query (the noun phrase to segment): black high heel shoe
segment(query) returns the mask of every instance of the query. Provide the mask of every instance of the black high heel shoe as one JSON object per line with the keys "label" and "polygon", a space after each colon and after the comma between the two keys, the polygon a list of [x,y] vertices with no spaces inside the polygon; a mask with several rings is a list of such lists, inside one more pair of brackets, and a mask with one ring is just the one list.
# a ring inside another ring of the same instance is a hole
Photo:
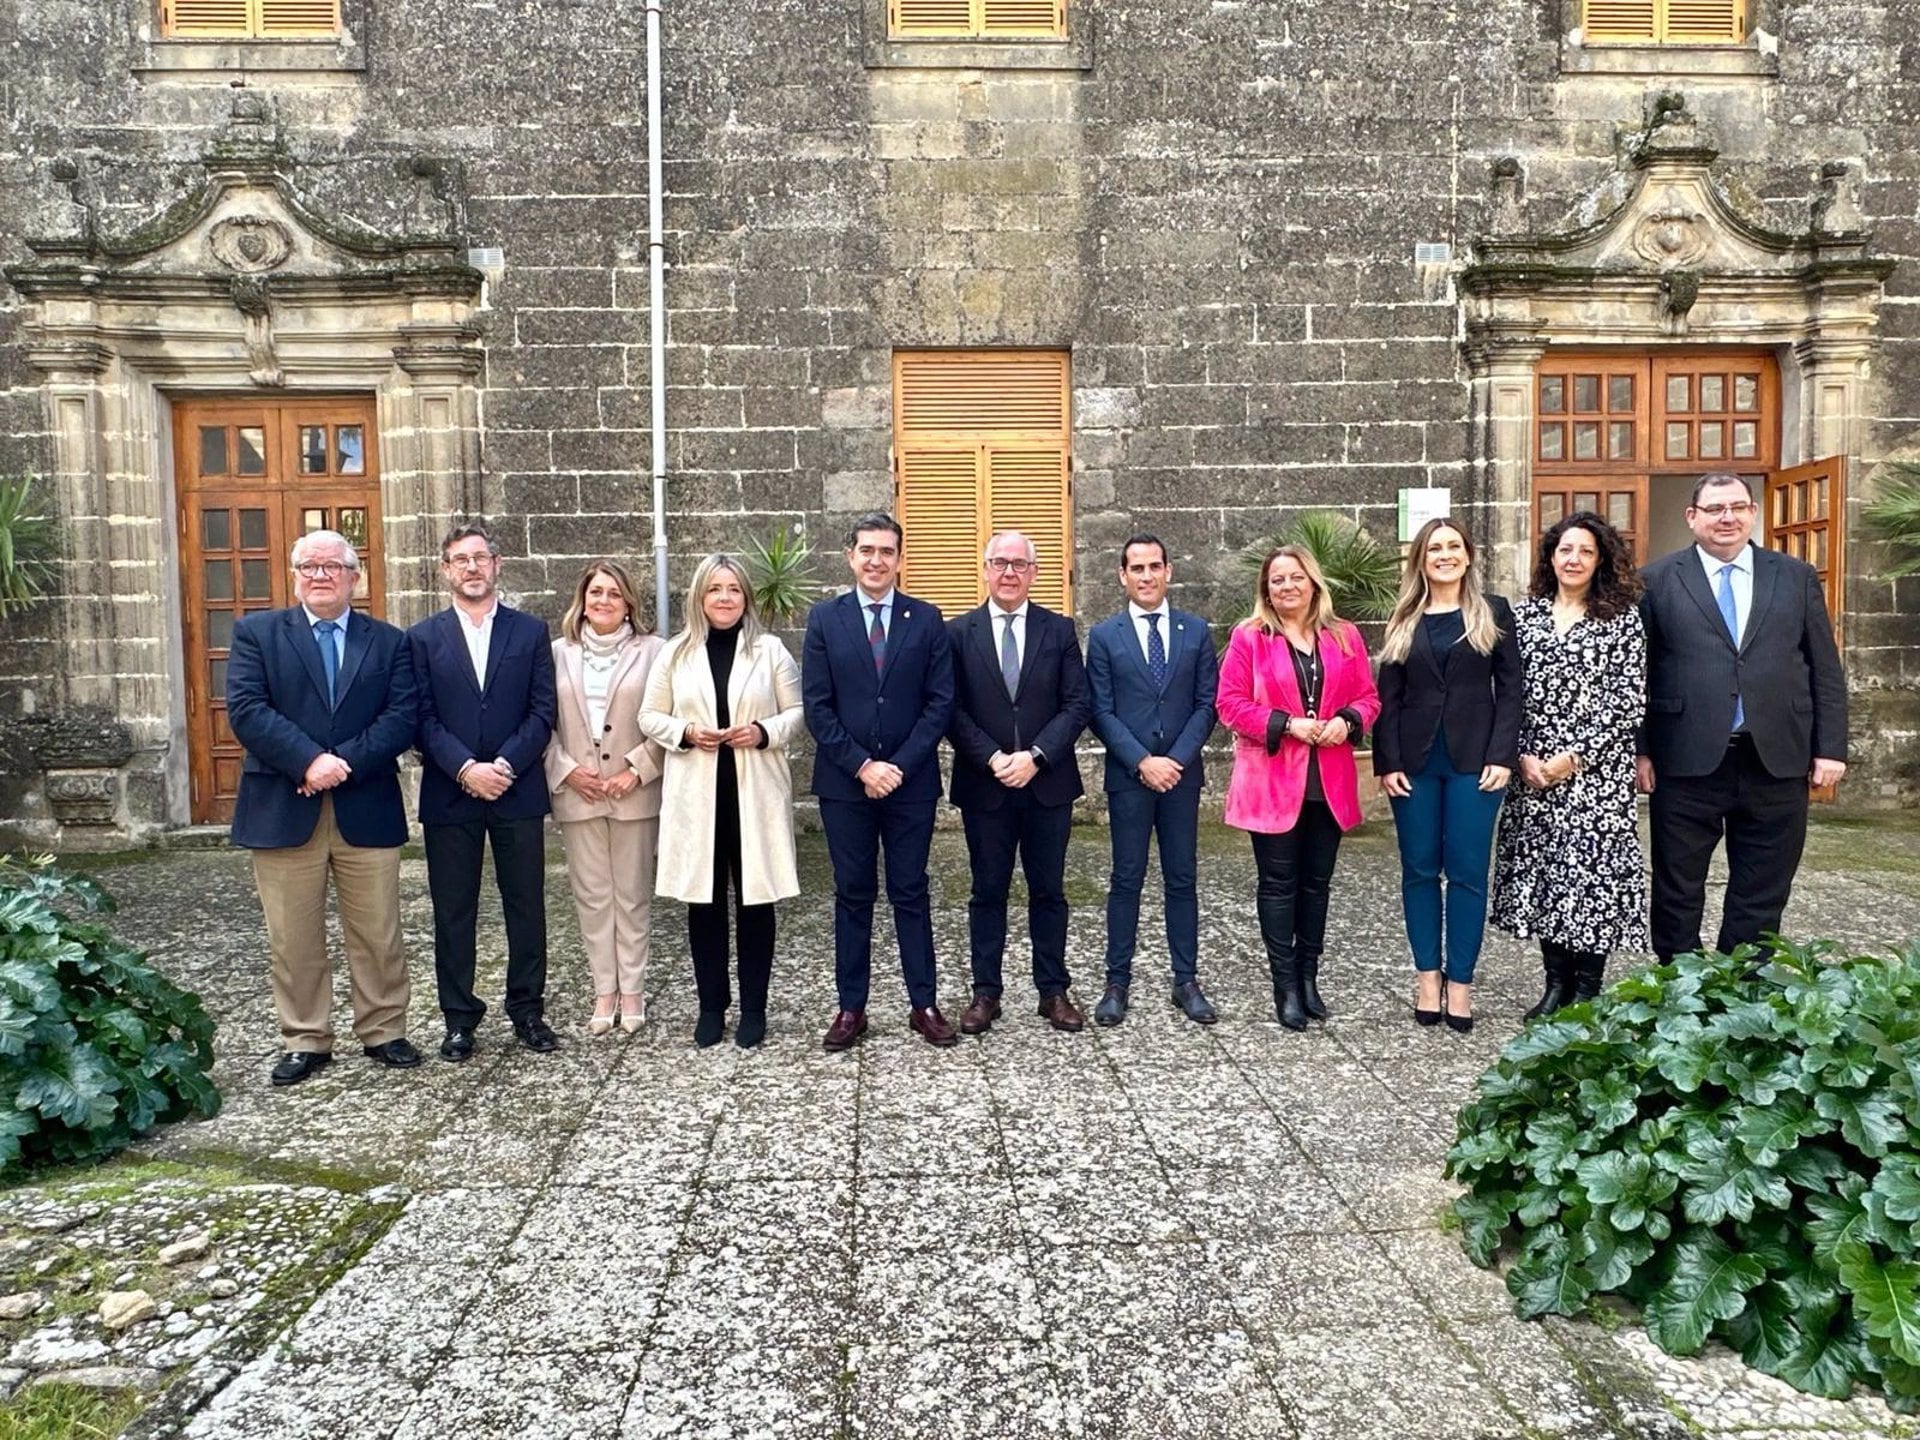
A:
{"label": "black high heel shoe", "polygon": [[[1470,1012],[1465,1015],[1457,1015],[1448,1007],[1443,1017],[1448,1028],[1456,1033],[1463,1034],[1471,1032],[1474,1025],[1474,1015]],[[1469,993],[1469,1005],[1471,1002],[1471,986],[1462,986],[1463,993]],[[1443,988],[1443,1007],[1446,1002],[1446,990]]]}
{"label": "black high heel shoe", "polygon": [[[1429,1027],[1439,1024],[1442,1018],[1443,1010],[1439,1009],[1431,1010],[1421,1009],[1416,1002],[1413,1008],[1413,1018],[1418,1025]],[[1442,980],[1441,1003],[1444,1007],[1444,980]]]}

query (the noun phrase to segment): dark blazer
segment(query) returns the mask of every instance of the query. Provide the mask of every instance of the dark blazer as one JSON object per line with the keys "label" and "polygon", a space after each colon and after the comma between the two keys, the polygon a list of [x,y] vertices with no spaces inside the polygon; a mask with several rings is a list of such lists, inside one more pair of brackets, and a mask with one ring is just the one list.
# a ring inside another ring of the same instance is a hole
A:
{"label": "dark blazer", "polygon": [[1511,607],[1502,596],[1486,596],[1501,636],[1492,653],[1483,656],[1462,638],[1442,655],[1435,653],[1423,623],[1416,623],[1412,647],[1405,661],[1381,664],[1378,679],[1381,707],[1373,738],[1375,774],[1418,773],[1427,762],[1433,739],[1443,726],[1448,754],[1457,770],[1472,774],[1491,764],[1511,769],[1516,766],[1523,701],[1522,669]]}
{"label": "dark blazer", "polygon": [[1845,761],[1848,751],[1848,706],[1845,680],[1817,572],[1802,561],[1767,548],[1753,547],[1753,594],[1742,644],[1736,652],[1694,545],[1652,561],[1641,573],[1645,587],[1640,606],[1648,642],[1648,699],[1638,752],[1652,758],[1656,775],[1699,776],[1713,773],[1725,758],[1737,691],[1744,703],[1744,721],[1762,766],[1778,779],[1809,773],[1814,757]]}
{"label": "dark blazer", "polygon": [[1067,805],[1085,792],[1073,749],[1091,714],[1090,694],[1074,621],[1029,601],[1025,623],[1026,639],[1017,692],[1010,699],[999,663],[1000,625],[990,602],[953,619],[946,627],[953,655],[956,700],[949,731],[954,757],[950,796],[962,808],[1000,809],[1014,793],[994,778],[988,766],[993,753],[1032,749],[1043,757],[1039,772],[1024,789],[1035,804]]}
{"label": "dark blazer", "polygon": [[[544,621],[501,604],[494,618],[484,687],[478,683],[461,627],[465,621],[452,606],[410,628],[408,635],[420,692],[418,744],[425,759],[418,816],[423,824],[464,823],[488,818],[521,819],[547,815],[551,809],[542,761],[556,718],[556,680],[548,632]],[[486,802],[465,792],[455,778],[468,759],[489,762],[504,757],[515,772],[515,781],[497,801]]]}
{"label": "dark blazer", "polygon": [[1142,759],[1166,755],[1183,765],[1183,776],[1177,790],[1200,788],[1204,782],[1202,750],[1215,725],[1219,660],[1207,622],[1199,616],[1169,607],[1168,678],[1164,690],[1153,687],[1129,607],[1101,622],[1089,634],[1087,662],[1092,702],[1091,727],[1106,747],[1104,789],[1111,791],[1142,786],[1135,772]]}
{"label": "dark blazer", "polygon": [[817,746],[811,790],[822,799],[857,800],[868,798],[856,772],[871,758],[889,762],[903,770],[903,783],[890,799],[937,802],[941,790],[937,751],[951,719],[954,699],[952,656],[940,613],[936,606],[896,590],[884,669],[876,674],[859,590],[814,605],[809,613],[802,656],[802,696],[807,724]]}
{"label": "dark blazer", "polygon": [[407,840],[408,824],[398,779],[397,757],[413,745],[417,713],[415,678],[404,635],[394,626],[351,611],[347,616],[344,654],[336,681],[337,703],[329,710],[322,656],[302,606],[247,615],[235,627],[228,659],[226,694],[228,724],[246,750],[232,824],[232,843],[245,848],[287,848],[308,842],[319,819],[323,797],[297,794],[309,764],[323,753],[334,753],[352,769],[350,778],[332,790],[335,822],[347,843],[365,847],[398,847]]}

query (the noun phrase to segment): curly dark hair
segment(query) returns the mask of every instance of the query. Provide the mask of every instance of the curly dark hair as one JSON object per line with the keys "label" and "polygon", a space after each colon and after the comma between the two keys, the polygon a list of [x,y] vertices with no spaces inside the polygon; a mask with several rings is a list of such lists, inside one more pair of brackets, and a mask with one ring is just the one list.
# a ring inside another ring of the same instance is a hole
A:
{"label": "curly dark hair", "polygon": [[1558,582],[1552,561],[1556,548],[1568,530],[1582,529],[1594,538],[1597,551],[1597,564],[1587,597],[1588,618],[1603,622],[1612,620],[1638,600],[1643,588],[1627,544],[1607,521],[1591,511],[1578,511],[1566,517],[1543,533],[1538,545],[1528,593],[1534,598],[1550,599],[1557,593]]}

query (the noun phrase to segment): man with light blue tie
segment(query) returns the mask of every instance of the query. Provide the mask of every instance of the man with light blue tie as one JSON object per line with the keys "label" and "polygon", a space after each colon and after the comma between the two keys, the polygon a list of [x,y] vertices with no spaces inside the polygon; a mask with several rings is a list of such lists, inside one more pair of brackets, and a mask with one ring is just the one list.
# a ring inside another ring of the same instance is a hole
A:
{"label": "man with light blue tie", "polygon": [[1804,845],[1810,785],[1834,785],[1845,775],[1848,738],[1846,686],[1819,575],[1803,561],[1750,543],[1758,512],[1749,483],[1739,475],[1715,472],[1697,481],[1686,516],[1697,543],[1646,566],[1641,607],[1649,647],[1648,695],[1637,764],[1640,789],[1650,795],[1653,947],[1662,960],[1700,949],[1706,880],[1714,850],[1724,836],[1730,878],[1716,948],[1724,952],[1778,931]]}
{"label": "man with light blue tie", "polygon": [[1106,989],[1094,1012],[1095,1023],[1108,1027],[1124,1021],[1130,1001],[1131,972],[1150,841],[1158,839],[1174,1005],[1197,1024],[1213,1024],[1218,1015],[1199,984],[1197,876],[1199,798],[1204,782],[1201,751],[1215,724],[1219,663],[1209,628],[1202,617],[1171,607],[1166,597],[1172,571],[1164,544],[1155,536],[1140,533],[1123,545],[1119,575],[1129,600],[1126,608],[1094,627],[1089,636],[1087,666],[1092,705],[1090,725],[1106,747],[1105,779],[1113,860],[1107,907]]}

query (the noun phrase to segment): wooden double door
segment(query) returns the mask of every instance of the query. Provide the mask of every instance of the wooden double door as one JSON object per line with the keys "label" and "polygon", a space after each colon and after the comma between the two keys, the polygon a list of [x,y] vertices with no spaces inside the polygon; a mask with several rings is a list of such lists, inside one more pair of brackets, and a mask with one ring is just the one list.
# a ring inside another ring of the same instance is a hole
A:
{"label": "wooden double door", "polygon": [[298,400],[226,398],[178,400],[173,413],[191,782],[191,815],[195,823],[223,823],[231,820],[243,753],[227,722],[225,694],[229,650],[235,625],[243,615],[295,604],[289,551],[297,537],[317,529],[337,530],[354,545],[362,565],[353,608],[384,618],[384,581],[379,498],[379,454],[372,397],[308,398]]}

